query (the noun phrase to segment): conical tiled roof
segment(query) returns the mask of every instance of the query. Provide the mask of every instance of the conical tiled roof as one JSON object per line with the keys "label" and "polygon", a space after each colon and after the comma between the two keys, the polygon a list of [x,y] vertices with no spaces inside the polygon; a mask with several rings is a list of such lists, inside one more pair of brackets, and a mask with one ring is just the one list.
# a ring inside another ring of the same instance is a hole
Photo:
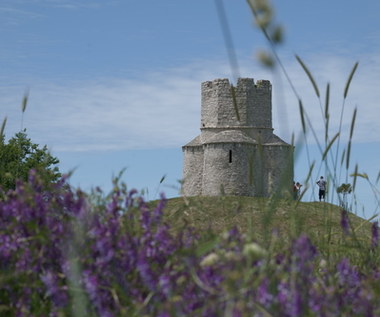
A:
{"label": "conical tiled roof", "polygon": [[238,130],[226,130],[228,131],[223,131],[216,134],[212,136],[208,139],[203,141],[203,144],[227,143],[240,143],[253,144],[257,144],[257,141]]}

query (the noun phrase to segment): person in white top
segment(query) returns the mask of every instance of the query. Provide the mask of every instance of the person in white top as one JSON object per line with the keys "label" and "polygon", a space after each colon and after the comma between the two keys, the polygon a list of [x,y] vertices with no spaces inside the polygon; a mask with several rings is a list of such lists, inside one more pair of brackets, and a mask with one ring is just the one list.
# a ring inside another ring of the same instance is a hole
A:
{"label": "person in white top", "polygon": [[325,201],[326,185],[326,182],[323,177],[322,175],[319,180],[315,183],[319,186],[319,200],[320,202],[323,198],[323,201]]}

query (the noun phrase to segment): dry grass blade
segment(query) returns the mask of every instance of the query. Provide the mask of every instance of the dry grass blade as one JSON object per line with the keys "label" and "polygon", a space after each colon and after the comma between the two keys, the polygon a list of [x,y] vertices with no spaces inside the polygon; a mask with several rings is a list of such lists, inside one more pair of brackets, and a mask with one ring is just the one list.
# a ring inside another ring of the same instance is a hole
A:
{"label": "dry grass blade", "polygon": [[232,84],[230,87],[231,87],[231,92],[233,104],[236,116],[238,121],[240,121],[240,117],[238,109],[236,97],[235,88]]}
{"label": "dry grass blade", "polygon": [[358,163],[357,165],[356,163],[355,168],[353,175],[353,191],[355,191],[356,183],[358,175],[359,175],[358,170]]}
{"label": "dry grass blade", "polygon": [[7,117],[5,117],[2,124],[0,132],[0,142],[3,137],[4,135],[5,126],[7,121]]}
{"label": "dry grass blade", "polygon": [[164,183],[163,182],[166,178],[166,174],[164,174],[161,178],[159,183],[162,184],[160,183]]}
{"label": "dry grass blade", "polygon": [[312,176],[312,173],[315,165],[315,161],[313,161],[310,166],[309,169],[307,176],[305,180],[305,183],[308,183]]}
{"label": "dry grass blade", "polygon": [[22,113],[24,113],[26,109],[27,104],[28,102],[29,92],[26,92],[23,97],[21,108],[22,108]]}
{"label": "dry grass blade", "polygon": [[350,74],[345,87],[344,94],[344,99],[345,99],[348,93],[349,87],[352,80],[354,74],[358,66],[358,62],[356,62]]}
{"label": "dry grass blade", "polygon": [[352,137],[354,129],[355,122],[356,118],[357,108],[355,108],[351,124],[350,133],[349,141],[347,151],[346,169],[348,170],[349,166],[350,157],[351,147]]}
{"label": "dry grass blade", "polygon": [[303,105],[301,100],[299,98],[299,104],[301,119],[302,127],[304,135],[306,132],[306,127],[304,115]]}
{"label": "dry grass blade", "polygon": [[353,131],[354,131],[355,119],[356,121],[357,108],[355,108],[351,124],[350,133],[350,139],[352,139]]}
{"label": "dry grass blade", "polygon": [[359,177],[363,178],[367,180],[369,179],[368,175],[365,173],[357,173],[357,172],[352,174],[349,176],[355,177]]}
{"label": "dry grass blade", "polygon": [[326,144],[328,139],[329,125],[329,108],[330,90],[330,85],[328,82],[326,89],[325,107],[324,111],[325,121],[325,142]]}
{"label": "dry grass blade", "polygon": [[347,149],[346,164],[346,168],[348,171],[349,167],[350,159],[351,145],[351,141],[350,139],[348,145]]}
{"label": "dry grass blade", "polygon": [[330,85],[328,82],[326,89],[325,107],[325,117],[327,121],[329,117],[329,109],[330,93]]}
{"label": "dry grass blade", "polygon": [[297,54],[296,57],[297,60],[300,64],[306,73],[310,80],[314,88],[316,94],[319,99],[320,95],[318,87],[311,73],[301,59]]}
{"label": "dry grass blade", "polygon": [[344,149],[342,153],[341,162],[341,164],[342,166],[345,158],[346,150]]}
{"label": "dry grass blade", "polygon": [[331,147],[337,138],[339,137],[340,133],[338,132],[329,143],[324,152],[322,156],[322,161],[324,160]]}

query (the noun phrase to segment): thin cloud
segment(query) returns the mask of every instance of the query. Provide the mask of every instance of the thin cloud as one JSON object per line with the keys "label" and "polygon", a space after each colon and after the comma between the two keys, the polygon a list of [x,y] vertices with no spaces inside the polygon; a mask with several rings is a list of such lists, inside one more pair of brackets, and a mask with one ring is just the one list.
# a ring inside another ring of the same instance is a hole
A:
{"label": "thin cloud", "polygon": [[24,24],[31,19],[39,19],[44,17],[44,13],[42,13],[41,8],[47,8],[68,10],[89,9],[99,9],[106,6],[112,6],[121,2],[117,0],[104,1],[90,0],[92,1],[79,0],[2,0],[0,8],[0,25],[7,26],[15,26]]}
{"label": "thin cloud", "polygon": [[[140,79],[102,79],[78,82],[68,81],[62,84],[54,84],[35,80],[30,90],[30,97],[23,124],[32,138],[38,143],[45,144],[57,151],[73,151],[112,150],[167,148],[179,147],[189,141],[199,133],[200,119],[200,83],[204,81],[227,76],[223,75],[229,72],[228,66],[213,61],[184,66],[180,69],[175,69],[142,75]],[[377,122],[380,112],[377,105],[380,95],[378,88],[380,81],[376,76],[380,67],[380,59],[376,56],[367,56],[365,61],[361,63],[354,77],[346,103],[344,119],[344,129],[348,134],[354,107],[359,107],[355,131],[355,142],[380,142],[380,127]],[[331,137],[335,134],[338,128],[344,88],[348,76],[355,61],[334,56],[316,56],[308,59],[307,63],[319,84],[323,103],[326,84],[330,81],[331,87],[330,117]],[[253,70],[252,65],[244,65],[241,71],[243,77],[251,77],[271,80],[273,85],[273,126],[277,135],[289,142],[293,132],[297,135],[301,130],[298,103],[286,82],[265,71]],[[317,134],[323,139],[324,125],[318,100],[306,75],[295,61],[287,61],[286,65],[288,72],[301,96],[307,113]],[[19,129],[21,118],[20,104],[23,90],[19,87],[1,89],[2,116],[8,115],[7,136]],[[287,129],[282,128],[285,121],[290,123]]]}

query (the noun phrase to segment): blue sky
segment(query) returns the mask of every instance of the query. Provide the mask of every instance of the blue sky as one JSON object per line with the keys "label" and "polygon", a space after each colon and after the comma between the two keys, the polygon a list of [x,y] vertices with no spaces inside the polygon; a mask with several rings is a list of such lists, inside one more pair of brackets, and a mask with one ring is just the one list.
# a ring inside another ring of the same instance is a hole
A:
{"label": "blue sky", "polygon": [[[179,182],[182,176],[182,146],[199,134],[200,118],[200,82],[220,78],[233,78],[214,0],[179,1],[175,0],[150,1],[124,0],[1,0],[0,5],[0,119],[7,117],[6,136],[10,137],[23,126],[34,142],[48,145],[52,153],[60,159],[62,172],[76,169],[70,182],[87,190],[93,186],[100,186],[106,191],[111,188],[111,177],[126,167],[123,179],[130,188],[144,189],[147,199],[157,198],[159,192],[164,191],[168,197],[178,196]],[[358,164],[359,172],[368,174],[374,184],[380,169],[380,127],[379,123],[380,77],[380,2],[373,0],[364,1],[339,0],[333,1],[277,0],[272,2],[275,8],[276,21],[285,28],[285,43],[277,50],[302,100],[313,127],[323,144],[323,122],[319,102],[309,81],[293,55],[298,54],[308,66],[318,84],[323,105],[326,86],[330,82],[330,136],[334,135],[338,127],[345,83],[355,61],[360,63],[351,85],[345,104],[341,149],[346,145],[354,108],[358,108],[349,172]],[[273,122],[275,134],[290,143],[292,132],[299,138],[301,127],[297,101],[282,73],[263,68],[257,61],[256,51],[268,48],[263,37],[254,26],[253,19],[245,0],[223,0],[238,62],[240,76],[271,80],[273,87]],[[368,218],[380,211],[370,187],[365,180],[358,179],[356,195],[358,215]],[[310,159],[316,162],[311,188],[304,197],[304,201],[315,201],[317,188],[313,183],[325,170],[311,133],[308,137]],[[295,179],[303,182],[308,171],[308,161],[305,150],[300,150],[295,166]],[[29,91],[28,107],[22,121],[20,106],[25,91]],[[164,183],[158,183],[165,174]]]}

